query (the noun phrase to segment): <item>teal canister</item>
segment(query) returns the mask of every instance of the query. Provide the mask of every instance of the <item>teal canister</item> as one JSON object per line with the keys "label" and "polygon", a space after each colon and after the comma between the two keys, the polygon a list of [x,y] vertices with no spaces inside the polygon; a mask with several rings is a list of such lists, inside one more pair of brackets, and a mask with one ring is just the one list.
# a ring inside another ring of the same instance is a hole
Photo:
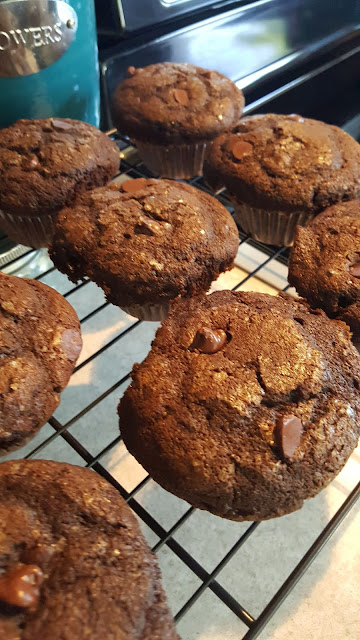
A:
{"label": "teal canister", "polygon": [[81,120],[99,126],[100,102],[98,61],[94,0],[0,0],[0,128],[8,126],[20,118],[67,117]]}

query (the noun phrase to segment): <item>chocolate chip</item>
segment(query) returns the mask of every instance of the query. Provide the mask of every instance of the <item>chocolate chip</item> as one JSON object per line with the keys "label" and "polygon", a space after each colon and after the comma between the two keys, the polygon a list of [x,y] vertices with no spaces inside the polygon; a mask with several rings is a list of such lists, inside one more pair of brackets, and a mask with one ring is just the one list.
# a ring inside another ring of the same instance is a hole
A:
{"label": "chocolate chip", "polygon": [[214,80],[217,77],[215,72],[211,71],[212,70],[208,70],[204,72],[203,71],[202,76],[210,80]]}
{"label": "chocolate chip", "polygon": [[51,122],[52,123],[52,127],[57,130],[66,130],[74,128],[72,124],[65,121],[64,120],[52,119]]}
{"label": "chocolate chip", "polygon": [[235,142],[231,149],[232,154],[235,158],[240,160],[244,157],[250,155],[252,152],[253,148],[251,144],[245,141],[240,140]]}
{"label": "chocolate chip", "polygon": [[30,565],[20,564],[0,577],[0,601],[9,605],[30,610],[35,610],[37,606],[40,593],[40,587],[43,581],[44,575],[40,568],[36,565]]}
{"label": "chocolate chip", "polygon": [[161,232],[161,228],[160,224],[156,221],[146,217],[142,217],[136,225],[135,228],[135,233],[138,234],[151,235],[151,236],[155,235],[159,235]]}
{"label": "chocolate chip", "polygon": [[174,96],[175,100],[181,105],[184,106],[188,105],[189,101],[189,97],[186,91],[182,89],[175,89],[174,92]]}
{"label": "chocolate chip", "polygon": [[302,432],[303,434],[303,426],[299,418],[291,414],[289,415],[280,416],[277,421],[274,431],[274,437],[275,445],[279,450],[282,456],[286,459],[292,460],[297,449],[300,443]]}
{"label": "chocolate chip", "polygon": [[137,179],[131,179],[124,181],[121,185],[122,190],[127,193],[131,193],[142,189],[146,187],[147,180],[144,178],[139,178]]}
{"label": "chocolate chip", "polygon": [[25,158],[22,164],[22,168],[25,170],[35,170],[40,168],[41,166],[39,160],[36,155],[32,155],[26,158]]}
{"label": "chocolate chip", "polygon": [[360,262],[359,262],[350,266],[349,271],[351,275],[358,278],[359,276],[360,278]]}
{"label": "chocolate chip", "polygon": [[213,354],[217,352],[226,344],[227,340],[227,336],[224,330],[220,329],[214,330],[207,327],[203,327],[198,330],[193,341],[191,345],[191,350],[198,350],[201,352],[208,354]]}

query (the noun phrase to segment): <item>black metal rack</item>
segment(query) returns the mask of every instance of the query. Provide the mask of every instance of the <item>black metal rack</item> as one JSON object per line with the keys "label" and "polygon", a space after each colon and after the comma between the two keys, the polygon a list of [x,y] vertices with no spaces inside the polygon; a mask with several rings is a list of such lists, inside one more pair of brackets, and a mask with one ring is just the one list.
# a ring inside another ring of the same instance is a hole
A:
{"label": "black metal rack", "polygon": [[[176,539],[176,535],[195,512],[190,506],[168,530],[142,505],[138,498],[139,493],[151,480],[147,476],[131,491],[126,490],[122,482],[111,474],[101,460],[121,442],[121,435],[116,436],[106,447],[94,454],[90,452],[81,439],[74,436],[70,429],[110,395],[117,390],[129,380],[130,372],[120,377],[117,381],[95,397],[85,407],[69,420],[61,422],[53,416],[49,421],[54,432],[27,453],[26,458],[41,457],[45,448],[55,440],[62,439],[77,453],[87,466],[97,472],[114,486],[128,503],[135,513],[156,535],[158,539],[152,550],[157,553],[166,546],[169,551],[195,575],[201,583],[176,613],[175,618],[177,622],[189,611],[206,590],[209,590],[246,625],[247,630],[241,637],[245,640],[255,640],[273,615],[354,505],[360,494],[360,483],[352,490],[312,544],[259,615],[255,616],[245,608],[237,598],[218,581],[218,576],[242,546],[244,547],[261,523],[248,523],[236,541],[210,572]],[[276,261],[286,264],[287,258],[287,249],[263,246],[241,233],[241,249],[250,244],[261,251],[262,258],[254,270],[237,282],[233,289],[237,290],[271,263]],[[109,133],[118,143],[123,156],[121,173],[133,178],[151,175],[132,151],[126,141],[115,132]],[[123,338],[132,333],[141,323],[137,321],[120,331],[109,341],[77,366],[75,373],[96,359],[116,344],[120,351]],[[110,305],[106,301],[80,319],[83,325]],[[65,298],[90,284],[87,281],[70,288],[65,294]],[[201,178],[195,178],[190,181],[196,187],[206,190]],[[216,196],[232,210],[224,192]],[[48,276],[55,268],[53,267],[38,275],[38,280]]]}

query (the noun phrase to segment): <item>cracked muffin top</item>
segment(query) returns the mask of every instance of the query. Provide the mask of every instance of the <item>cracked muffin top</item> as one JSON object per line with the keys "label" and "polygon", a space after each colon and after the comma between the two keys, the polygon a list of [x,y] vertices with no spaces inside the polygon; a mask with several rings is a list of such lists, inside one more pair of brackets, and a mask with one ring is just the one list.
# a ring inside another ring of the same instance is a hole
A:
{"label": "cracked muffin top", "polygon": [[80,352],[82,345],[79,320],[74,310],[66,300],[57,292],[43,283],[7,275],[0,273],[0,455],[25,444],[50,417],[60,401],[60,393],[67,384]]}
{"label": "cracked muffin top", "polygon": [[222,291],[174,305],[173,311],[158,331],[149,354],[143,363],[134,367],[131,383],[119,405],[121,434],[129,451],[160,485],[191,504],[223,517],[236,520],[259,520],[285,514],[301,507],[304,499],[311,497],[330,482],[340,470],[357,444],[360,428],[360,360],[345,324],[328,318],[322,311],[311,310],[306,303],[283,296],[275,297],[259,293]]}
{"label": "cracked muffin top", "polygon": [[245,117],[233,128],[232,132],[220,135],[214,142],[205,159],[204,168],[204,178],[215,190],[225,186],[231,194],[250,205],[259,208],[292,212],[296,208],[315,214],[340,201],[360,197],[360,145],[350,136],[339,128],[322,122],[293,115],[266,114],[262,115]]}
{"label": "cracked muffin top", "polygon": [[70,203],[78,192],[84,189],[106,184],[120,167],[119,152],[116,144],[94,126],[77,120],[51,118],[36,120],[20,120],[10,127],[0,130],[0,208],[9,213],[23,215],[39,215],[53,212]]}
{"label": "cracked muffin top", "polygon": [[237,251],[239,240],[237,228],[228,210],[214,198],[190,185],[173,181],[140,178],[101,188],[79,196],[74,207],[65,209],[59,213],[50,254],[57,268],[68,275],[74,282],[87,276],[103,288],[109,301],[120,306],[170,301],[179,296],[190,296],[207,290],[220,273],[231,267]]}
{"label": "cracked muffin top", "polygon": [[39,460],[22,460],[0,463],[0,640],[63,640],[67,639],[106,640],[179,640],[170,615],[160,581],[160,574],[155,558],[146,544],[134,515],[116,490],[95,472],[68,464]]}
{"label": "cracked muffin top", "polygon": [[210,140],[220,133],[232,127],[240,118],[244,105],[244,97],[242,93],[230,79],[215,71],[207,70],[185,63],[160,63],[137,69],[131,66],[128,70],[128,78],[123,81],[115,91],[112,102],[112,109],[114,124],[123,133],[135,139],[162,144],[171,143],[185,143]]}
{"label": "cracked muffin top", "polygon": [[313,220],[311,224],[305,228],[298,227],[296,233],[289,264],[289,281],[296,289],[312,306],[324,309],[329,315],[343,320],[348,323],[354,334],[355,339],[360,338],[360,203],[358,199],[333,206],[327,209]]}

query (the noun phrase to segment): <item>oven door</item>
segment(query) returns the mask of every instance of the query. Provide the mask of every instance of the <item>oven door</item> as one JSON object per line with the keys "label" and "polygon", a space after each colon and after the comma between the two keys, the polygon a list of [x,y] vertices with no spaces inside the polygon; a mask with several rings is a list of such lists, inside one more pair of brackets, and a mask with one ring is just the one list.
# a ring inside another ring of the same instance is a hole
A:
{"label": "oven door", "polygon": [[96,0],[97,18],[100,29],[118,30],[129,32],[140,30],[144,28],[163,23],[188,14],[192,14],[201,9],[210,9],[216,6],[217,9],[234,3],[234,0],[142,0]]}

